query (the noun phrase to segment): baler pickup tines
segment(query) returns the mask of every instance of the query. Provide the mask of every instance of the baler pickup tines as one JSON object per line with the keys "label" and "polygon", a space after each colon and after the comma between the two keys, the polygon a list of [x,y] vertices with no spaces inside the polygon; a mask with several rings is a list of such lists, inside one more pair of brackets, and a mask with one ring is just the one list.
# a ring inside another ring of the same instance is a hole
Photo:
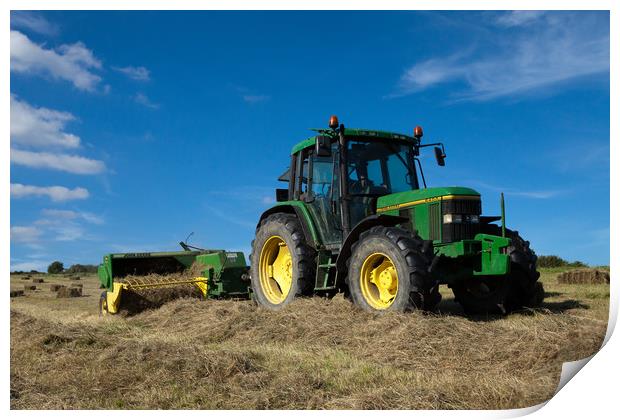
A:
{"label": "baler pickup tines", "polygon": [[133,278],[129,280],[122,281],[124,288],[128,290],[136,290],[158,288],[171,287],[181,285],[191,284],[202,283],[208,280],[207,278],[203,277],[198,277],[191,279],[175,281],[154,281],[146,280],[149,278],[145,276],[145,280],[141,280],[137,278]]}

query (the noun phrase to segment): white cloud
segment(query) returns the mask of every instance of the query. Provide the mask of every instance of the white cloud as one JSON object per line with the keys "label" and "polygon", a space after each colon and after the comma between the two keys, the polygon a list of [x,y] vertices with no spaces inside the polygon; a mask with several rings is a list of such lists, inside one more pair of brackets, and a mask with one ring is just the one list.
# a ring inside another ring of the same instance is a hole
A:
{"label": "white cloud", "polygon": [[561,189],[550,189],[532,190],[503,187],[498,186],[475,180],[469,180],[468,183],[477,187],[496,192],[504,192],[506,196],[517,196],[535,199],[547,199],[570,194],[571,190]]}
{"label": "white cloud", "polygon": [[93,73],[91,69],[101,69],[101,63],[85,45],[80,42],[62,45],[55,50],[45,48],[32,42],[28,37],[18,31],[11,30],[10,48],[11,72],[49,75],[55,78],[71,82],[77,89],[93,92],[100,81],[101,77]]}
{"label": "white cloud", "polygon": [[61,186],[56,186],[42,187],[29,185],[25,185],[17,183],[11,183],[11,196],[17,198],[21,198],[33,196],[48,196],[51,200],[56,202],[72,200],[85,199],[89,197],[89,192],[84,188],[79,187],[71,189]]}
{"label": "white cloud", "polygon": [[49,228],[52,233],[52,240],[59,241],[74,241],[78,239],[84,239],[84,230],[78,225],[72,224],[65,225],[53,226]]}
{"label": "white cloud", "polygon": [[543,11],[536,11],[526,10],[524,11],[510,11],[502,13],[497,17],[496,22],[498,25],[509,27],[526,25],[532,23],[543,16],[545,12]]}
{"label": "white cloud", "polygon": [[58,25],[51,23],[42,16],[36,13],[29,11],[11,11],[11,27],[18,28],[23,28],[47,36],[54,36],[58,35],[59,31]]}
{"label": "white cloud", "polygon": [[488,100],[504,96],[512,96],[539,91],[555,84],[577,78],[609,72],[609,32],[604,19],[598,15],[579,13],[555,13],[551,12],[539,15],[523,14],[506,15],[504,21],[514,26],[529,25],[519,30],[512,29],[509,34],[499,31],[487,41],[493,43],[484,49],[472,49],[466,53],[433,58],[416,64],[405,71],[401,77],[395,96],[411,94],[442,83],[459,82],[466,86],[461,92],[456,94],[457,99],[478,100]]}
{"label": "white cloud", "polygon": [[30,272],[28,271],[35,270],[41,272],[45,272],[50,261],[38,260],[32,260],[16,263],[11,263],[10,268],[10,272],[19,271],[25,271]]}
{"label": "white cloud", "polygon": [[29,226],[11,226],[10,231],[10,238],[12,242],[17,243],[23,243],[27,244],[34,243],[38,242],[40,238],[42,232],[37,227]]}
{"label": "white cloud", "polygon": [[88,175],[101,173],[105,170],[105,166],[102,161],[86,158],[81,156],[46,152],[33,152],[11,148],[11,162],[16,164],[34,168],[50,169],[68,172],[70,173]]}
{"label": "white cloud", "polygon": [[161,106],[160,105],[156,103],[154,103],[145,95],[141,93],[139,93],[134,96],[134,101],[139,104],[148,107],[148,108],[157,109]]}
{"label": "white cloud", "polygon": [[104,222],[103,218],[92,213],[69,210],[53,209],[43,209],[41,212],[44,218],[34,222],[39,225],[46,225],[57,224],[66,221],[82,220],[94,224],[103,224]]}
{"label": "white cloud", "polygon": [[142,66],[135,67],[131,66],[125,67],[112,67],[112,69],[121,73],[134,80],[141,81],[150,81],[150,71],[146,68]]}
{"label": "white cloud", "polygon": [[245,102],[252,104],[263,102],[270,100],[270,96],[266,95],[243,95],[242,97]]}
{"label": "white cloud", "polygon": [[58,146],[68,148],[77,148],[80,144],[80,138],[74,134],[66,133],[64,130],[66,123],[75,120],[74,116],[67,112],[63,112],[41,107],[42,108],[36,108],[23,101],[21,101],[11,94],[10,105],[10,130],[11,142],[24,145],[33,146]]}

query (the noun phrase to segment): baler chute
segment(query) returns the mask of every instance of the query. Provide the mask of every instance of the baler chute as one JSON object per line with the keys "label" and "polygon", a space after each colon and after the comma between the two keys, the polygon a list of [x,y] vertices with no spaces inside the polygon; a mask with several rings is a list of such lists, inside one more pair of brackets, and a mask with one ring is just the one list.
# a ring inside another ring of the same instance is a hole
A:
{"label": "baler chute", "polygon": [[159,305],[168,300],[184,296],[199,296],[205,298],[233,297],[248,298],[248,269],[243,253],[218,250],[168,252],[122,253],[104,255],[103,263],[97,268],[101,287],[105,289],[100,300],[100,312],[114,314],[123,308],[135,310]]}

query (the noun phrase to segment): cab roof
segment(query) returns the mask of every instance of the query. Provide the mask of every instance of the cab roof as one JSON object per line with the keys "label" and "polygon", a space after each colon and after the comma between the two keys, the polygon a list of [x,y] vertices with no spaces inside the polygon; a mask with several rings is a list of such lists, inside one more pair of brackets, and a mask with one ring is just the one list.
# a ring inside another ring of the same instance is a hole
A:
{"label": "cab roof", "polygon": [[[414,137],[398,133],[378,130],[355,128],[345,128],[345,136],[357,137],[372,138],[383,139],[404,140],[413,142],[417,141]],[[301,150],[314,146],[317,136],[315,135],[304,140],[296,144],[292,149],[291,154],[295,154]]]}

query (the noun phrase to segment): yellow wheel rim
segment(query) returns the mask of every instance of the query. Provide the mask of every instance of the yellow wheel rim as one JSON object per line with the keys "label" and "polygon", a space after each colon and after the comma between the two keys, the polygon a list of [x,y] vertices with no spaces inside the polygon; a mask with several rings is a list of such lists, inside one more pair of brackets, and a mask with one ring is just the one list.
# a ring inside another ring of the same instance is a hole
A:
{"label": "yellow wheel rim", "polygon": [[288,247],[282,238],[278,236],[272,236],[265,241],[260,254],[259,263],[260,286],[266,298],[273,304],[280,304],[286,299],[291,289],[293,277],[293,268],[292,257]]}
{"label": "yellow wheel rim", "polygon": [[360,284],[363,297],[370,306],[376,309],[383,310],[389,308],[393,303],[398,291],[398,276],[397,271],[391,259],[386,255],[382,253],[373,253],[366,258],[363,263],[360,274]]}

